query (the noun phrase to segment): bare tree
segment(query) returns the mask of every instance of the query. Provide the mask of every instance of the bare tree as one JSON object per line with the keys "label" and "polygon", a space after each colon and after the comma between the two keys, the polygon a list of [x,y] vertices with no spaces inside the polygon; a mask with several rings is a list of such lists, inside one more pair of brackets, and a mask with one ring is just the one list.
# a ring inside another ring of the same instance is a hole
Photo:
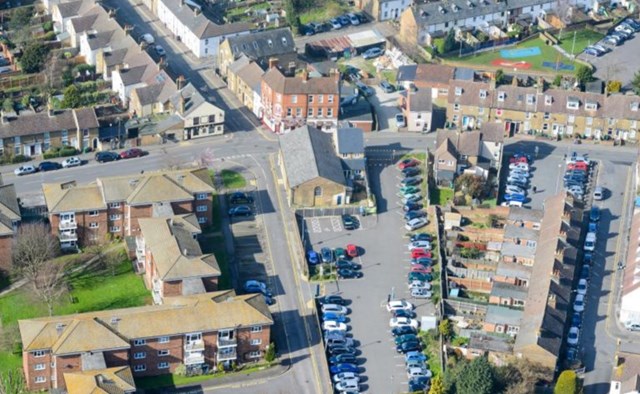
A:
{"label": "bare tree", "polygon": [[21,226],[14,241],[12,258],[14,269],[25,279],[30,283],[36,295],[47,304],[49,315],[53,314],[53,304],[64,291],[64,265],[53,260],[60,252],[59,243],[57,239],[49,233],[47,226],[42,223],[26,224]]}
{"label": "bare tree", "polygon": [[111,275],[114,276],[117,274],[117,269],[121,264],[125,258],[124,254],[122,250],[118,249],[113,251],[107,252],[102,254],[101,259],[101,263],[106,269],[110,271]]}

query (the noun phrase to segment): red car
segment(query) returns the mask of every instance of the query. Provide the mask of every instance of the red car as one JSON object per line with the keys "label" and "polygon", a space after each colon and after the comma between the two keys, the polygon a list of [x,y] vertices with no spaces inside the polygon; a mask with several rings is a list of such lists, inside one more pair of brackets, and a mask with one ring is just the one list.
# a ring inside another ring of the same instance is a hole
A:
{"label": "red car", "polygon": [[509,164],[518,163],[523,163],[528,164],[528,161],[526,157],[522,156],[520,157],[511,157],[509,161],[511,163]]}
{"label": "red car", "polygon": [[141,157],[147,154],[146,152],[138,148],[131,148],[120,153],[120,157],[123,159]]}
{"label": "red car", "polygon": [[416,258],[425,257],[430,258],[432,257],[431,252],[422,248],[416,248],[411,251],[411,258]]}
{"label": "red car", "polygon": [[579,170],[588,171],[588,165],[584,162],[577,162],[575,163],[571,163],[567,165],[567,169],[570,170]]}
{"label": "red car", "polygon": [[416,166],[421,163],[420,162],[414,159],[410,158],[411,159],[405,159],[398,163],[398,168],[402,170],[403,169]]}
{"label": "red car", "polygon": [[412,265],[410,272],[416,272],[428,274],[432,273],[432,267],[426,267],[419,264],[415,264],[417,265]]}
{"label": "red car", "polygon": [[352,244],[348,244],[346,247],[346,251],[348,256],[352,258],[354,258],[358,256],[358,250],[356,245]]}

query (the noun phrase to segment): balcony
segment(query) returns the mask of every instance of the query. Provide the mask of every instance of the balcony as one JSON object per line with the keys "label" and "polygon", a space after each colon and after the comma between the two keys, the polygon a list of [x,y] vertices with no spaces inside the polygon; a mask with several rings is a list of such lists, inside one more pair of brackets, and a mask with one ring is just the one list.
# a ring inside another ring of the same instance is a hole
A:
{"label": "balcony", "polygon": [[216,357],[218,362],[220,362],[232,360],[236,360],[237,358],[237,354],[235,346],[230,348],[225,348],[224,351],[218,351]]}
{"label": "balcony", "polygon": [[217,340],[217,346],[218,348],[227,347],[233,347],[237,346],[237,340],[234,338],[222,338],[218,337]]}
{"label": "balcony", "polygon": [[77,241],[78,239],[78,237],[76,233],[74,232],[63,232],[59,233],[58,237],[61,242],[66,242]]}
{"label": "balcony", "polygon": [[77,222],[74,220],[66,220],[64,221],[60,221],[59,224],[59,228],[60,230],[64,230],[77,229]]}
{"label": "balcony", "polygon": [[205,358],[203,354],[204,353],[198,352],[194,353],[187,353],[185,356],[183,361],[185,365],[195,365],[202,364],[205,362]]}
{"label": "balcony", "polygon": [[197,341],[185,342],[184,348],[185,352],[202,351],[203,351],[205,347],[204,345],[204,341],[201,340]]}

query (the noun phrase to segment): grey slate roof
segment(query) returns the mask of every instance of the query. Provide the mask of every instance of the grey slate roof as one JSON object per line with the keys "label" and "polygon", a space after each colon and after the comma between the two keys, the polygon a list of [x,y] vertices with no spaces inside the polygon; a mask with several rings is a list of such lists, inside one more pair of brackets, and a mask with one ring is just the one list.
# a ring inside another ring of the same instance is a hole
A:
{"label": "grey slate roof", "polygon": [[508,283],[495,281],[492,285],[491,295],[504,298],[509,298],[521,300],[525,300],[528,293],[526,288]]}
{"label": "grey slate roof", "polygon": [[332,145],[331,135],[315,128],[306,125],[281,136],[279,142],[283,158],[286,175],[292,189],[316,178],[321,177],[342,185],[346,185],[340,160],[336,155]]}
{"label": "grey slate roof", "polygon": [[524,279],[529,279],[531,276],[531,267],[526,266],[516,263],[506,263],[502,261],[498,263],[498,267],[496,271],[496,275],[514,278],[516,277]]}
{"label": "grey slate roof", "polygon": [[489,323],[500,324],[506,324],[515,326],[519,326],[521,322],[522,318],[522,311],[501,306],[495,305],[488,305],[485,321]]}
{"label": "grey slate roof", "polygon": [[408,96],[409,104],[409,112],[419,112],[432,111],[432,98],[430,89],[419,89],[414,92],[409,92],[409,98]]}
{"label": "grey slate roof", "polygon": [[176,92],[171,96],[170,100],[174,108],[179,108],[180,106],[179,102],[181,95],[185,100],[185,112],[180,114],[183,117],[187,116],[198,108],[203,104],[207,103],[207,101],[197,89],[189,82],[185,87],[180,90]]}
{"label": "grey slate roof", "polygon": [[456,67],[454,71],[454,79],[457,80],[462,80],[473,81],[475,76],[475,70],[468,68],[460,67]]}
{"label": "grey slate roof", "polygon": [[[357,102],[353,105],[343,106],[340,107],[340,120],[350,121],[369,122],[373,122],[373,118],[371,104],[367,100],[358,98]],[[342,97],[345,97],[344,92]]]}
{"label": "grey slate roof", "polygon": [[67,18],[75,16],[82,14],[86,10],[92,7],[94,4],[92,0],[80,0],[76,1],[61,3],[57,4],[60,14],[63,18]]}
{"label": "grey slate roof", "polygon": [[511,221],[519,221],[539,223],[542,220],[544,213],[542,210],[536,210],[520,207],[511,207],[509,211],[508,219]]}
{"label": "grey slate roof", "polygon": [[356,128],[339,128],[336,133],[337,140],[337,144],[336,149],[339,154],[364,154],[364,138],[362,129]]}
{"label": "grey slate roof", "polygon": [[482,332],[473,332],[470,337],[468,348],[473,349],[477,349],[481,350],[505,353],[510,353],[512,349],[512,346],[510,342],[510,338],[497,336]]}
{"label": "grey slate roof", "polygon": [[341,159],[343,165],[343,169],[347,170],[356,171],[364,171],[366,167],[366,160],[363,158],[359,158],[355,159]]}
{"label": "grey slate roof", "polygon": [[501,252],[503,256],[513,256],[525,258],[530,259],[534,259],[535,255],[536,248],[529,247],[524,244],[519,245],[514,243],[509,242],[505,242],[502,244],[502,248]]}
{"label": "grey slate roof", "polygon": [[251,62],[252,61],[248,57],[243,54],[242,53],[235,61],[229,65],[228,70],[232,73],[237,74],[240,70]]}
{"label": "grey slate roof", "polygon": [[417,67],[416,63],[412,65],[403,65],[398,68],[397,77],[397,82],[410,82],[414,81],[416,76]]}
{"label": "grey slate roof", "polygon": [[99,126],[93,109],[87,108],[74,110],[81,115],[76,118],[71,110],[56,111],[54,115],[50,116],[46,111],[41,113],[18,116],[9,120],[7,123],[0,124],[0,138],[19,136],[23,136],[63,130],[87,129]]}
{"label": "grey slate roof", "polygon": [[538,239],[539,231],[526,227],[514,225],[515,224],[507,224],[505,227],[505,232],[504,234],[505,238],[519,238],[522,240],[533,240]]}
{"label": "grey slate roof", "polygon": [[189,28],[194,33],[197,38],[202,39],[215,37],[247,31],[251,30],[251,25],[247,23],[235,23],[218,25],[211,21],[201,12],[197,13],[195,8],[186,3],[182,5],[181,1],[175,0],[160,0],[183,25]]}
{"label": "grey slate roof", "polygon": [[437,1],[419,5],[414,10],[415,16],[418,23],[426,25],[443,23],[497,13],[505,12],[509,10],[522,9],[526,13],[525,7],[548,3],[548,0],[519,0],[501,1],[497,2],[492,0],[473,0],[469,1],[463,0],[449,0],[447,1]]}
{"label": "grey slate roof", "polygon": [[288,53],[295,52],[295,43],[290,29],[286,27],[282,28],[262,31],[244,35],[229,37],[227,39],[234,56],[238,56],[242,54],[255,61],[259,59],[275,56]]}

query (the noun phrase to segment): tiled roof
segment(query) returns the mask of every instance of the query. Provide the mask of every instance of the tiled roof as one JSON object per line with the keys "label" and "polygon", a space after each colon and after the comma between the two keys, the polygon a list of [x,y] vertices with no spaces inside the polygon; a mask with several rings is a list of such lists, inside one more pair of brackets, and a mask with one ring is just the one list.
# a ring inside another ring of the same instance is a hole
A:
{"label": "tiled roof", "polygon": [[538,96],[536,88],[532,88],[509,85],[503,85],[496,88],[493,97],[493,108],[526,112],[536,112],[537,108],[540,108],[545,103],[537,103],[541,96]]}
{"label": "tiled roof", "polygon": [[474,0],[469,1],[461,0],[450,0],[448,1],[437,1],[425,3],[412,7],[412,11],[417,24],[429,25],[438,24],[455,21],[463,21],[468,18],[480,17],[486,15],[500,14],[509,10],[520,9],[524,9],[535,5],[548,4],[550,0],[514,0],[510,1]]}
{"label": "tiled roof", "polygon": [[408,94],[408,110],[411,112],[424,112],[426,111],[431,112],[433,108],[432,107],[432,94],[430,89],[421,88],[416,91],[410,91]]}
{"label": "tiled roof", "polygon": [[49,212],[53,213],[70,212],[68,211],[76,212],[106,209],[106,203],[104,202],[100,188],[96,184],[92,184],[81,186],[71,186],[63,189],[65,184],[46,184],[42,184],[45,201]]}
{"label": "tiled roof", "polygon": [[535,247],[530,247],[525,244],[517,244],[510,242],[503,242],[502,247],[501,254],[504,256],[514,256],[524,258],[531,259],[535,257],[536,249]]}
{"label": "tiled roof", "polygon": [[444,141],[449,140],[457,153],[461,155],[472,156],[478,156],[480,152],[480,145],[482,134],[478,131],[463,131],[463,132],[452,130],[441,129],[437,131],[437,147],[441,146]]}
{"label": "tiled roof", "polygon": [[255,62],[251,62],[243,67],[237,72],[237,77],[241,80],[255,92],[260,93],[261,91],[261,82],[264,71]]}
{"label": "tiled roof", "polygon": [[602,116],[620,119],[636,120],[640,120],[640,97],[635,95],[630,95],[614,94],[607,97],[604,104],[605,108]]}
{"label": "tiled roof", "polygon": [[520,226],[513,224],[507,224],[504,228],[504,234],[505,238],[519,238],[524,241],[529,240],[533,240],[537,239],[539,233],[538,231],[528,227]]}
{"label": "tiled roof", "polygon": [[16,193],[15,186],[14,184],[8,184],[4,185],[0,185],[0,214],[5,216],[12,220],[20,220],[21,216]]}
{"label": "tiled roof", "polygon": [[488,305],[487,312],[485,318],[485,322],[496,324],[505,324],[515,326],[519,326],[521,322],[523,315],[523,311],[519,310],[497,305]]}
{"label": "tiled roof", "polygon": [[481,135],[481,140],[484,142],[492,142],[503,143],[504,139],[504,126],[502,123],[488,122],[483,122],[483,123],[480,129]]}
{"label": "tiled roof", "polygon": [[202,94],[197,90],[193,84],[188,83],[185,87],[177,91],[169,98],[174,108],[180,109],[180,99],[183,98],[185,103],[185,108],[184,112],[177,112],[177,114],[184,118],[188,117],[193,113],[200,110],[204,107],[210,107],[206,111],[207,115],[223,111],[209,102],[208,102]]}
{"label": "tiled roof", "polygon": [[73,1],[60,3],[55,5],[58,9],[62,18],[67,18],[80,15],[84,13],[87,10],[94,6],[94,2],[91,0],[80,0],[78,1]]}
{"label": "tiled roof", "polygon": [[263,76],[263,81],[275,92],[283,94],[339,94],[339,78],[336,76],[309,78],[306,81],[302,76],[285,77],[277,67],[271,67]]}
{"label": "tiled roof", "polygon": [[164,304],[160,305],[100,311],[64,316],[45,317],[18,321],[24,351],[29,351],[53,348],[63,336],[69,341],[73,341],[75,349],[102,350],[105,343],[91,331],[90,336],[83,330],[82,335],[66,334],[67,330],[82,322],[84,327],[93,327],[104,333],[98,326],[112,332],[105,335],[111,338],[120,337],[128,348],[131,340],[138,338],[153,338],[163,336],[178,335],[195,332],[213,332],[219,330],[273,324],[273,318],[261,294],[234,295],[232,290],[188,296],[172,297],[166,299]]}
{"label": "tiled roof", "polygon": [[505,277],[512,278],[530,279],[531,275],[531,267],[516,263],[507,263],[503,261],[500,261],[496,270],[496,275]]}
{"label": "tiled roof", "polygon": [[104,369],[63,373],[68,394],[121,394],[134,393],[136,389],[135,383],[129,366],[122,366]]}
{"label": "tiled roof", "polygon": [[[54,115],[50,116],[46,110],[40,113],[19,115],[0,124],[0,138],[19,136],[24,136],[64,130],[72,131],[78,129],[87,129],[97,127],[98,122],[93,108],[86,108],[82,109],[55,111]],[[80,112],[80,116],[77,123],[73,112]]]}
{"label": "tiled roof", "polygon": [[426,82],[434,87],[448,87],[451,79],[453,79],[455,68],[450,66],[435,64],[418,64],[415,73],[415,81]]}
{"label": "tiled roof", "polygon": [[362,129],[356,128],[339,128],[336,133],[337,144],[336,149],[339,154],[364,154],[364,138]]}
{"label": "tiled roof", "polygon": [[491,295],[504,298],[510,298],[520,300],[525,300],[527,295],[527,288],[525,287],[514,285],[509,283],[501,282],[495,282],[492,283]]}
{"label": "tiled roof", "polygon": [[543,219],[544,213],[542,210],[537,210],[520,207],[510,207],[509,212],[508,219],[514,222],[518,221],[538,223]]}
{"label": "tiled roof", "polygon": [[238,33],[251,30],[252,25],[248,23],[230,23],[222,25],[218,25],[211,21],[193,5],[195,3],[188,1],[166,0],[160,0],[165,7],[171,12],[180,23],[190,30],[197,38],[202,39],[215,37]]}
{"label": "tiled roof", "polygon": [[259,32],[253,32],[252,34],[240,35],[226,38],[229,42],[229,44],[234,56],[245,55],[250,59],[255,61],[262,58],[266,58],[282,54],[295,52],[295,43],[290,29],[286,27],[284,28],[266,30]]}
{"label": "tiled roof", "polygon": [[495,90],[492,90],[490,84],[485,82],[478,82],[463,80],[451,80],[448,92],[448,102],[451,104],[455,103],[466,106],[475,106],[487,108],[491,107],[493,98],[495,94]]}

